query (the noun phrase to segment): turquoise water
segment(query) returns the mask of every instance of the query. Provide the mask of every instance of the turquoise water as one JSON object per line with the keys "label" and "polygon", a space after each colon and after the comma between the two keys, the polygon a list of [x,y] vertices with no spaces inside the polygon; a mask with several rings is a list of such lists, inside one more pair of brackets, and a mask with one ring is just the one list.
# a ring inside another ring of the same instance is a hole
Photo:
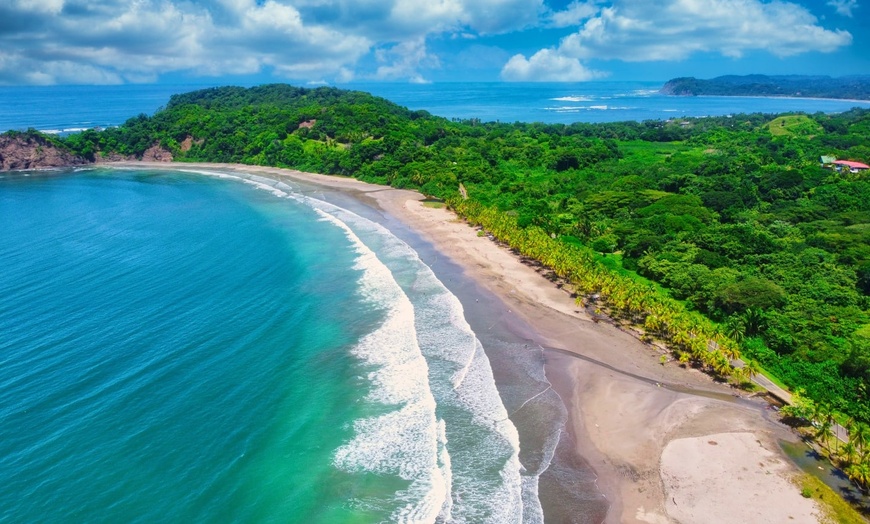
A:
{"label": "turquoise water", "polygon": [[72,173],[6,174],[0,181],[0,473],[0,522],[168,521],[396,522],[534,522],[540,518],[536,478],[520,466],[518,435],[497,392],[488,359],[464,317],[462,307],[409,246],[379,225],[342,208],[306,197],[293,186],[255,177],[243,180],[183,173],[94,169]]}

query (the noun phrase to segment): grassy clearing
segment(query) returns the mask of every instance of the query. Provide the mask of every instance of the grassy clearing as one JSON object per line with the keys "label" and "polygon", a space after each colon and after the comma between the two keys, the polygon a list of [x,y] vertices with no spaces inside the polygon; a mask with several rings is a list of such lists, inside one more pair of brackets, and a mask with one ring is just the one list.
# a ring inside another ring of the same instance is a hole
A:
{"label": "grassy clearing", "polygon": [[822,508],[821,522],[835,524],[866,524],[867,522],[859,513],[832,489],[815,476],[808,474],[802,474],[795,480],[803,496],[817,501]]}
{"label": "grassy clearing", "polygon": [[776,118],[766,125],[772,136],[803,136],[810,137],[822,133],[823,129],[819,124],[806,115],[787,115]]}
{"label": "grassy clearing", "polygon": [[423,206],[426,207],[436,209],[444,208],[446,205],[443,200],[431,197],[428,197],[421,201]]}

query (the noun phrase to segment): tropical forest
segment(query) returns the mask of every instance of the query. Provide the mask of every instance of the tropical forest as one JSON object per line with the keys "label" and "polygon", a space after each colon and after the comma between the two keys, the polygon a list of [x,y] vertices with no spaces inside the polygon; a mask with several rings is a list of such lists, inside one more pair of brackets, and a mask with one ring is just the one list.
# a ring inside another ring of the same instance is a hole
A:
{"label": "tropical forest", "polygon": [[[750,114],[657,121],[587,124],[506,123],[450,120],[399,106],[366,93],[326,87],[309,89],[277,84],[248,88],[213,88],[177,95],[153,115],[140,115],[115,128],[86,131],[56,140],[85,159],[140,157],[154,145],[169,151],[176,161],[200,161],[284,167],[343,176],[419,191],[448,205],[486,234],[550,269],[591,311],[602,312],[667,348],[677,364],[702,368],[719,379],[744,385],[759,372],[798,394],[801,418],[848,422],[850,434],[866,436],[850,448],[851,472],[863,463],[870,484],[867,456],[870,451],[870,188],[870,171],[834,165],[831,159],[870,163],[870,111],[857,109],[839,114]],[[732,365],[739,356],[746,366]]]}

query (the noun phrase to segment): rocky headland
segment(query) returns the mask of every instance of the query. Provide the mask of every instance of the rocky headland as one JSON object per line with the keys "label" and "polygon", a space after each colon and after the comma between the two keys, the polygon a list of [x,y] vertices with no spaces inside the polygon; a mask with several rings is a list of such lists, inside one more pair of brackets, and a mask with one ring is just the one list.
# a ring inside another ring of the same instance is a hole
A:
{"label": "rocky headland", "polygon": [[171,152],[159,144],[155,144],[144,152],[141,158],[130,155],[122,155],[112,151],[95,153],[92,159],[74,154],[62,144],[54,140],[50,136],[31,131],[23,132],[11,131],[0,135],[0,171],[46,169],[98,163],[141,160],[148,162],[173,162],[173,156]]}
{"label": "rocky headland", "polygon": [[11,132],[0,135],[0,170],[6,171],[11,170],[23,170],[62,167],[86,164],[90,161],[72,153],[60,145],[53,142],[49,137],[36,133],[26,133]]}

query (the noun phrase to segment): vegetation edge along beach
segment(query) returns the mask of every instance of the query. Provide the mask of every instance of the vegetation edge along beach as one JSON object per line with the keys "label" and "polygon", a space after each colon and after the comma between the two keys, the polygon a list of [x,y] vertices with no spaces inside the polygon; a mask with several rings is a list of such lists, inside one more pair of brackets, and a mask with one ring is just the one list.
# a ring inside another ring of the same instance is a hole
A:
{"label": "vegetation edge along beach", "polygon": [[[455,122],[399,107],[365,93],[271,85],[249,89],[219,88],[178,95],[153,116],[140,115],[117,128],[87,131],[60,139],[15,132],[7,138],[56,145],[86,161],[141,158],[268,165],[348,176],[400,188],[412,188],[449,202],[454,209],[518,251],[547,265],[596,313],[605,313],[638,329],[649,341],[667,343],[679,364],[706,368],[716,377],[743,385],[750,376],[730,363],[739,354],[761,365],[832,417],[856,425],[858,435],[870,417],[866,387],[870,352],[867,289],[869,278],[867,174],[819,165],[822,156],[867,162],[868,111],[856,110],[838,115],[755,115],[636,123],[552,125]],[[862,446],[856,458],[867,462]]]}

